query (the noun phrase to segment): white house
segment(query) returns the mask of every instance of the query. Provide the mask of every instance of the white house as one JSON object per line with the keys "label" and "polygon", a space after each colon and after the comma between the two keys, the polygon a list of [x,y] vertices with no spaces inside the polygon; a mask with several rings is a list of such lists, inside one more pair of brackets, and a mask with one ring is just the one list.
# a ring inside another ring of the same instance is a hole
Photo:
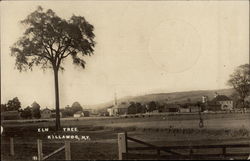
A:
{"label": "white house", "polygon": [[115,111],[114,110],[113,105],[112,107],[107,109],[107,111],[109,114],[109,116],[114,116]]}
{"label": "white house", "polygon": [[225,111],[229,110],[233,110],[233,100],[224,95],[216,95],[215,98],[210,102],[213,102],[219,105],[220,105],[220,109],[223,110],[227,110]]}
{"label": "white house", "polygon": [[84,116],[84,115],[83,111],[76,111],[78,112],[74,113],[73,117],[75,118],[79,118]]}

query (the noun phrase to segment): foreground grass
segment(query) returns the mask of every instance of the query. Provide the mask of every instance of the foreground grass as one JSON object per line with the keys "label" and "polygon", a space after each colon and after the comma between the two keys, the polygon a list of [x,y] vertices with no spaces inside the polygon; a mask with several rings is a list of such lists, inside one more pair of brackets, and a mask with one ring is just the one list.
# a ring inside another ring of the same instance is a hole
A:
{"label": "foreground grass", "polygon": [[[205,127],[200,129],[198,126],[199,118],[197,115],[179,116],[173,115],[142,118],[106,118],[90,119],[68,120],[62,120],[62,127],[78,127],[79,131],[77,134],[88,135],[92,140],[88,142],[72,142],[72,159],[77,160],[84,160],[89,159],[94,160],[101,159],[105,159],[109,160],[118,159],[117,138],[117,133],[127,131],[129,136],[160,146],[173,145],[193,145],[216,144],[250,143],[250,118],[250,114],[223,114],[218,115],[204,115]],[[31,160],[32,156],[37,155],[37,148],[36,142],[37,138],[42,136],[36,132],[38,127],[50,127],[53,131],[54,124],[53,120],[46,122],[22,123],[4,123],[5,132],[1,139],[1,157],[3,161],[14,160]],[[57,148],[63,145],[63,141],[52,141],[46,140],[46,134],[42,138],[44,145],[44,155],[48,154]],[[9,156],[9,147],[8,140],[11,135],[15,135],[15,147],[16,155],[13,157]],[[63,151],[49,159],[56,160],[65,160]],[[137,146],[130,142],[129,142],[129,146]]]}

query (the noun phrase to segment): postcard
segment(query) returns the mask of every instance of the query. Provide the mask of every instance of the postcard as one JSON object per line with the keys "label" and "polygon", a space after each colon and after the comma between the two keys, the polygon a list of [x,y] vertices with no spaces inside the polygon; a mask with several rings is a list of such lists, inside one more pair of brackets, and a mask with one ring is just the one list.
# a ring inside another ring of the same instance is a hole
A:
{"label": "postcard", "polygon": [[208,0],[201,1],[191,0],[139,0],[133,1],[129,0],[113,1],[104,0],[88,1],[33,1],[1,1],[1,147],[1,160],[5,161],[50,160],[143,160],[147,159],[160,160],[191,160],[225,159],[229,160],[240,159],[250,159],[250,111],[249,20],[249,1],[230,0],[226,1]]}

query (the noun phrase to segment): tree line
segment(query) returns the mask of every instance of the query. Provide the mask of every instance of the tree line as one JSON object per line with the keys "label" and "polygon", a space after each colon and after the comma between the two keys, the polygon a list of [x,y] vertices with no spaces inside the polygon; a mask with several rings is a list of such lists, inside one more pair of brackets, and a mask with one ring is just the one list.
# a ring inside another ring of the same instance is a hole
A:
{"label": "tree line", "polygon": [[79,102],[74,102],[70,107],[68,104],[65,108],[61,109],[62,115],[64,117],[72,117],[75,113],[79,111],[83,111],[83,109]]}
{"label": "tree line", "polygon": [[[21,103],[18,97],[14,97],[14,98],[10,100],[5,104],[1,104],[1,114],[2,112],[13,111],[18,111],[18,114],[19,112],[21,118],[26,119],[33,119],[31,118],[40,119],[41,117],[41,107],[35,100],[30,106],[26,106],[28,107],[22,109],[21,107]],[[70,107],[69,105],[64,108],[61,109],[62,116],[65,117],[71,117],[78,111],[83,111],[83,107],[81,106],[79,102],[74,102]]]}
{"label": "tree line", "polygon": [[40,105],[36,102],[34,102],[30,105],[32,106],[27,106],[26,108],[22,109],[21,107],[21,103],[18,98],[19,97],[14,97],[14,98],[10,100],[5,104],[1,104],[1,112],[14,111],[18,111],[19,114],[20,112],[20,117],[26,119],[36,118],[37,119],[41,118]]}
{"label": "tree line", "polygon": [[[191,104],[200,107],[203,111],[205,110],[205,106],[199,101],[198,101],[195,103],[191,103],[191,99],[189,98],[188,97],[188,102],[186,103],[179,104],[178,102],[172,103],[171,104],[165,103],[160,103],[156,101],[151,101],[145,104],[143,104],[139,102],[135,102],[131,101],[129,104],[128,109],[128,114],[134,114],[150,112],[156,111],[159,112],[163,112],[166,107],[166,106],[173,105],[179,105],[184,108],[189,108],[187,107]],[[125,102],[121,103],[124,104],[125,104]]]}

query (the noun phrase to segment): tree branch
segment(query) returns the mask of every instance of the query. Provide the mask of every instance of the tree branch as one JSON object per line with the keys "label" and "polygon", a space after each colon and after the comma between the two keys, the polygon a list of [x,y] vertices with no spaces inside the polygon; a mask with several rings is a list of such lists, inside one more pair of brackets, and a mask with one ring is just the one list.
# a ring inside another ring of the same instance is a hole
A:
{"label": "tree branch", "polygon": [[62,60],[63,59],[67,57],[67,56],[71,54],[72,53],[68,53],[68,54],[64,56],[64,54],[68,48],[69,46],[70,48],[70,45],[66,45],[61,55]]}
{"label": "tree branch", "polygon": [[44,56],[50,60],[52,59],[52,56],[46,46],[44,46],[45,50],[46,50],[48,55],[46,57],[46,55]]}
{"label": "tree branch", "polygon": [[75,50],[70,52],[64,56],[62,54],[62,59],[66,58],[68,56],[74,52]]}

